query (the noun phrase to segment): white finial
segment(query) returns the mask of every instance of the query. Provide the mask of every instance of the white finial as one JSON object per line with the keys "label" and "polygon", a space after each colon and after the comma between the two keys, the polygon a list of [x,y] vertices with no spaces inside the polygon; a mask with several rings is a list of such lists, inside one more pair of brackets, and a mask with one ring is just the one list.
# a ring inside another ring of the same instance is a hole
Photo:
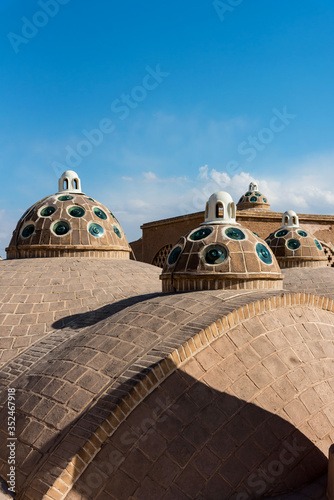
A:
{"label": "white finial", "polygon": [[59,180],[59,192],[72,192],[81,193],[81,181],[77,173],[73,171],[69,170],[63,173]]}
{"label": "white finial", "polygon": [[288,210],[283,214],[282,221],[282,228],[288,228],[299,227],[299,219],[297,215],[294,211],[290,210]]}
{"label": "white finial", "polygon": [[215,193],[211,195],[206,205],[205,216],[205,220],[204,224],[222,224],[231,223],[236,224],[236,208],[232,198],[229,193],[222,191]]}
{"label": "white finial", "polygon": [[258,185],[255,183],[251,182],[249,186],[249,191],[253,192],[254,191],[258,191]]}

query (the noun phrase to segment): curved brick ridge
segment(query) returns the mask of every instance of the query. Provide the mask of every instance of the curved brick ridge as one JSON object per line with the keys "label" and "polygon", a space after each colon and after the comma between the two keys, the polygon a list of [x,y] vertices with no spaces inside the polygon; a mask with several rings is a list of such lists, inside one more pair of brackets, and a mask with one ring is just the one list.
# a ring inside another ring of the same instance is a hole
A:
{"label": "curved brick ridge", "polygon": [[[164,306],[177,303],[182,311],[197,309],[203,302],[207,303],[205,314],[194,322],[184,321],[185,325],[175,328],[168,339],[156,343],[133,365],[119,369],[120,376],[112,383],[106,383],[102,376],[85,379],[85,372],[78,371],[73,362],[57,360],[59,372],[56,380],[51,380],[44,391],[49,403],[38,398],[38,393],[43,392],[45,385],[41,379],[55,371],[56,367],[50,359],[49,372],[46,365],[42,366],[40,375],[37,369],[28,376],[17,380],[17,386],[28,389],[31,397],[27,400],[22,389],[21,409],[30,415],[26,416],[22,428],[29,424],[28,429],[21,437],[22,452],[24,457],[28,447],[23,442],[33,445],[33,449],[22,464],[23,470],[20,475],[21,485],[26,479],[26,474],[31,474],[25,484],[28,488],[21,498],[36,498],[43,493],[50,492],[45,498],[58,498],[61,490],[63,496],[91,461],[106,440],[140,401],[188,358],[241,322],[267,311],[299,305],[333,310],[333,301],[306,294],[279,294],[275,293],[243,294],[234,298],[227,292],[204,292],[169,297],[162,296],[132,307],[146,307],[148,311],[157,311],[159,301],[161,314],[164,318]],[[80,419],[75,422],[78,412],[74,405],[81,400],[71,393],[70,385],[65,383],[69,380],[76,380],[87,389],[75,388],[90,397],[84,403],[80,402],[79,409],[86,405],[87,410],[80,415]],[[93,367],[100,359],[101,353],[87,358],[83,353],[85,349],[82,344],[80,353],[76,352],[76,363],[89,364]],[[60,413],[59,405],[47,394],[52,394],[56,398],[70,398],[67,412]],[[67,439],[50,448],[52,438],[57,439],[55,419],[59,428],[63,429],[61,437]],[[34,413],[40,415],[43,408],[45,415],[44,419],[48,424],[48,429],[40,421],[37,427]],[[33,466],[41,457],[43,447],[51,452],[50,457],[40,461],[34,470]],[[230,295],[230,301],[223,303],[217,297],[225,294]],[[148,323],[152,320],[152,315],[147,314],[144,331],[149,329]],[[110,330],[110,325],[104,325],[111,336],[116,336],[117,332]],[[113,317],[115,330],[119,327],[117,323],[119,319],[117,314]],[[70,370],[69,375],[62,376],[61,370]],[[317,322],[322,313],[319,309],[317,313]],[[117,362],[114,366],[114,377],[116,374]],[[124,317],[129,317],[130,307]],[[94,402],[89,403],[92,399],[95,392]],[[135,321],[138,315],[129,320]],[[330,322],[326,315],[325,323]],[[179,316],[178,323],[182,323]]]}
{"label": "curved brick ridge", "polygon": [[[12,359],[45,336],[49,332],[58,328],[71,321],[73,316],[125,298],[146,293],[161,292],[161,286],[158,278],[160,270],[152,266],[142,263],[124,260],[108,260],[89,258],[82,259],[70,258],[44,258],[40,259],[6,260],[0,261],[0,367]],[[56,327],[52,326],[57,321]]]}

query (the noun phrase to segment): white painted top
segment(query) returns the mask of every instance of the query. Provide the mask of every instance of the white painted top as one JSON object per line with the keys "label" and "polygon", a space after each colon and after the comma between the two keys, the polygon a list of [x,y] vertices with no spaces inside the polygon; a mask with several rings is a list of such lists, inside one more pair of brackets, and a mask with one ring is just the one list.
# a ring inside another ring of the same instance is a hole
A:
{"label": "white painted top", "polygon": [[205,214],[205,220],[204,224],[223,224],[230,223],[236,224],[236,208],[232,198],[230,194],[224,191],[220,191],[212,194],[209,199],[206,205]]}
{"label": "white painted top", "polygon": [[258,185],[255,183],[251,182],[249,186],[249,191],[253,192],[254,191],[258,191]]}
{"label": "white painted top", "polygon": [[81,181],[77,173],[73,171],[69,170],[64,172],[61,176],[59,180],[59,192],[68,192],[81,193],[83,194],[81,190]]}
{"label": "white painted top", "polygon": [[288,210],[283,214],[282,221],[282,228],[294,228],[299,227],[299,219],[297,215],[294,211],[290,210]]}

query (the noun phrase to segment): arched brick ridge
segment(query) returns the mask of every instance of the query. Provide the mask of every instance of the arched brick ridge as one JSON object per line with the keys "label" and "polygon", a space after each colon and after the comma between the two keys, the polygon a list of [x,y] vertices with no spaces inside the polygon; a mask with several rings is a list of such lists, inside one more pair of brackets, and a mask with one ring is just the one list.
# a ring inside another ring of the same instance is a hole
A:
{"label": "arched brick ridge", "polygon": [[159,269],[144,263],[116,259],[76,258],[65,258],[42,258],[15,260],[4,260],[0,262],[0,368],[50,333],[57,330],[70,322],[73,316],[128,297],[145,293],[160,292]]}
{"label": "arched brick ridge", "polygon": [[[170,374],[178,368],[188,359],[192,357],[217,338],[221,337],[232,328],[245,321],[267,311],[300,305],[319,309],[318,314],[322,315],[321,308],[333,312],[333,300],[308,294],[278,294],[270,296],[266,293],[263,298],[254,303],[254,298],[246,295],[236,300],[245,305],[232,308],[230,312],[210,326],[193,335],[185,342],[179,341],[179,347],[175,349],[164,359],[155,352],[151,351],[141,359],[142,367],[148,367],[142,374],[137,373],[136,385],[130,370],[125,372],[123,378],[125,382],[133,380],[132,385],[128,385],[124,394],[108,417],[104,420],[100,418],[100,424],[99,429],[95,429],[89,439],[87,429],[85,434],[81,433],[81,440],[75,432],[68,436],[73,445],[73,449],[80,448],[77,453],[73,451],[73,457],[71,463],[67,465],[66,470],[62,470],[64,464],[61,461],[61,449],[58,453],[53,453],[51,457],[31,479],[29,488],[17,498],[28,498],[35,499],[48,491],[48,495],[44,498],[63,498],[77,479],[99,451],[103,443],[142,400]],[[330,322],[326,314],[326,323]]]}

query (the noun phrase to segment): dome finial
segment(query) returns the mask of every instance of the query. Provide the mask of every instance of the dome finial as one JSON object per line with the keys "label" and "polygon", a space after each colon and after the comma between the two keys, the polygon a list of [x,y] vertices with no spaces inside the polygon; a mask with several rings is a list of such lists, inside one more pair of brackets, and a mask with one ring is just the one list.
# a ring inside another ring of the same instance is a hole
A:
{"label": "dome finial", "polygon": [[299,219],[297,215],[294,211],[290,210],[288,210],[283,214],[282,221],[282,228],[288,228],[299,227]]}
{"label": "dome finial", "polygon": [[258,189],[258,187],[257,183],[253,183],[252,181],[249,185],[249,191],[254,192],[252,191],[257,191]]}
{"label": "dome finial", "polygon": [[62,192],[67,192],[82,193],[81,188],[81,181],[77,173],[73,171],[69,170],[64,172],[61,176],[59,180],[59,193]]}
{"label": "dome finial", "polygon": [[222,224],[231,223],[236,224],[236,208],[232,198],[229,193],[222,191],[211,194],[209,199],[206,205],[205,214],[205,220],[204,224]]}

